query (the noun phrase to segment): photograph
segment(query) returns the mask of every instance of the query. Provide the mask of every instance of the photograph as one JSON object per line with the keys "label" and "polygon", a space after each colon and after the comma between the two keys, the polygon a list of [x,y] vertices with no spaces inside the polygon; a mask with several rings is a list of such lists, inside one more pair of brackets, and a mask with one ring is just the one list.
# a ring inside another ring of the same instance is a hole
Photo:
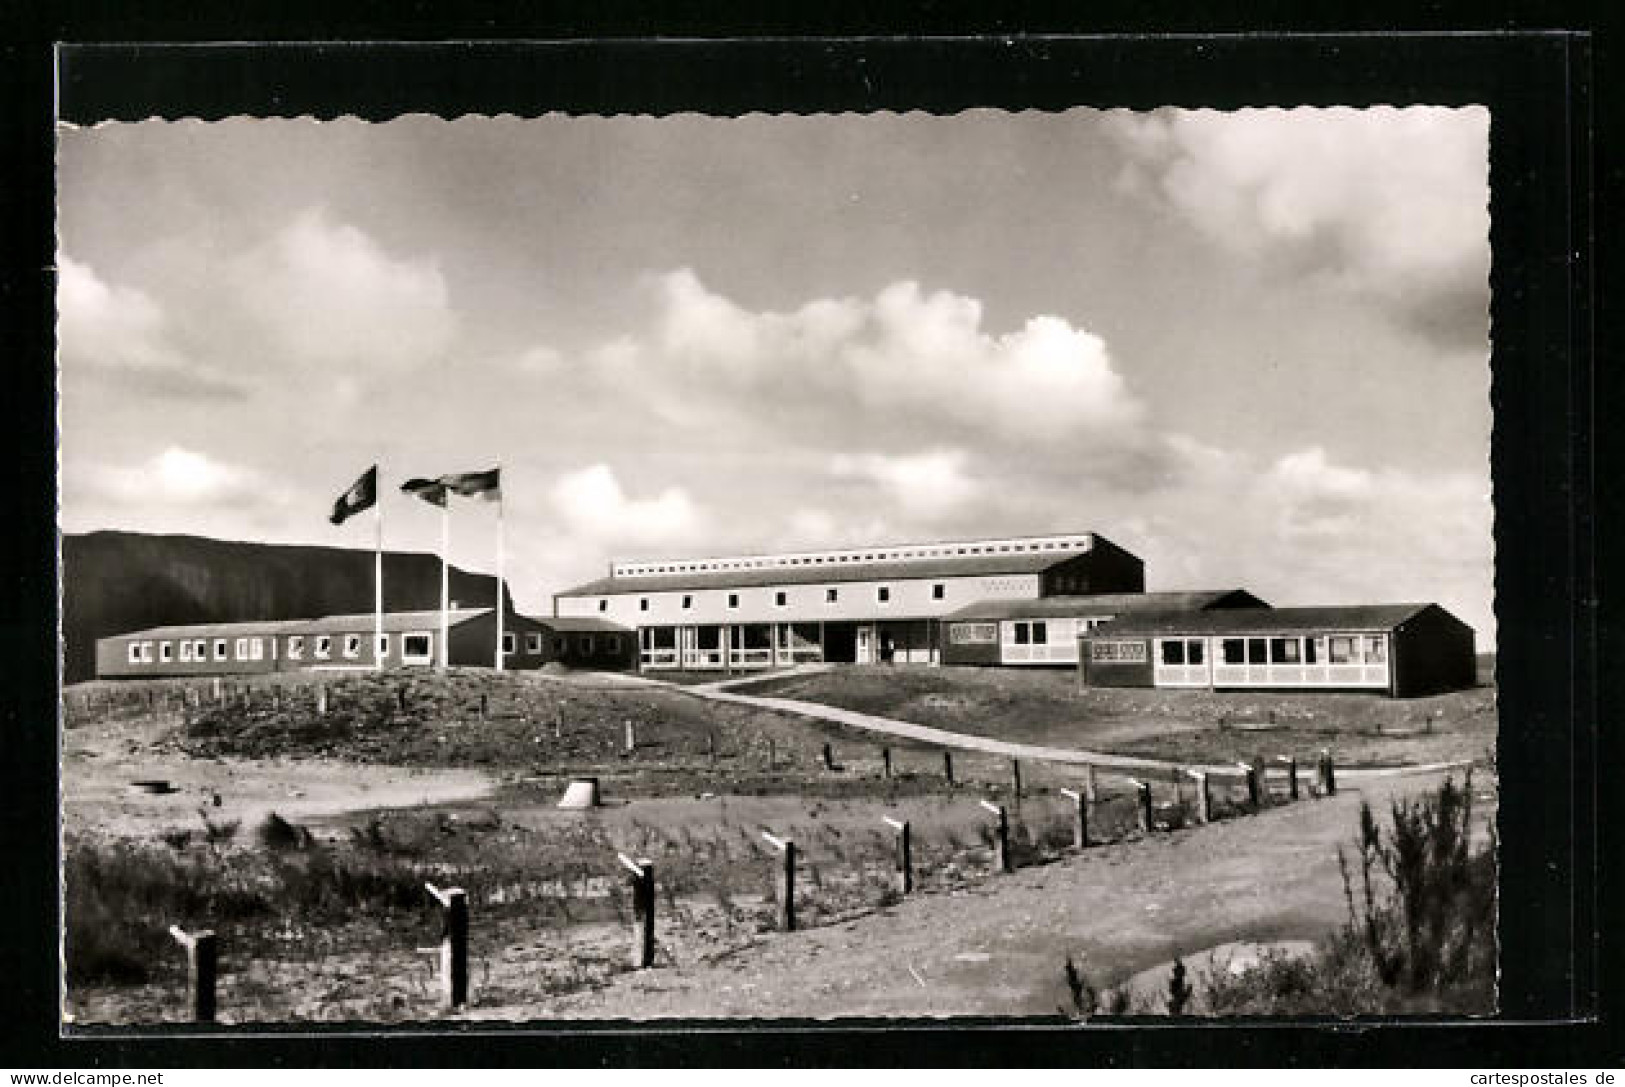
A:
{"label": "photograph", "polygon": [[1042,1023],[1337,1016],[1484,1017],[1498,1013],[1498,643],[1491,443],[1491,109],[1449,105],[809,111],[166,118],[57,122],[55,300],[59,402],[61,1022],[63,1026],[1003,1020]]}

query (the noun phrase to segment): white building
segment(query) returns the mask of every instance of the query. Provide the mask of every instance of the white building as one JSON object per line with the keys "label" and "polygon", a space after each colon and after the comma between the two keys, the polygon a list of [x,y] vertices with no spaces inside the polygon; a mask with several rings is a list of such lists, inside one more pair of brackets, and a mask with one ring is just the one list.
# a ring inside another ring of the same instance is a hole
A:
{"label": "white building", "polygon": [[602,619],[637,630],[641,667],[655,669],[750,669],[818,661],[940,663],[942,617],[985,599],[1030,599],[1052,595],[1144,591],[1142,560],[1096,534],[1084,533],[879,546],[772,554],[612,563],[607,577],[555,594],[554,611],[558,617]]}

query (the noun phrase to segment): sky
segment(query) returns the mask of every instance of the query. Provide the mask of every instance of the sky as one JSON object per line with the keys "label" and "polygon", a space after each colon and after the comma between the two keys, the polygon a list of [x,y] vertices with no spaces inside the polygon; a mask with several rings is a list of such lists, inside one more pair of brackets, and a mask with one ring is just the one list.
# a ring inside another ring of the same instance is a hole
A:
{"label": "sky", "polygon": [[[520,610],[547,615],[553,594],[625,560],[1054,532],[1096,531],[1145,559],[1148,589],[1245,587],[1274,604],[1439,601],[1493,644],[1489,375],[1487,110],[1414,108],[1205,111],[634,117],[179,121],[58,129],[61,526],[67,533],[109,528],[370,549],[373,517],[329,525],[331,504],[369,464],[380,464],[385,547],[433,552],[440,545],[440,511],[397,490],[404,478],[503,467],[505,571]],[[495,571],[497,506],[454,499],[450,559],[465,568]]]}

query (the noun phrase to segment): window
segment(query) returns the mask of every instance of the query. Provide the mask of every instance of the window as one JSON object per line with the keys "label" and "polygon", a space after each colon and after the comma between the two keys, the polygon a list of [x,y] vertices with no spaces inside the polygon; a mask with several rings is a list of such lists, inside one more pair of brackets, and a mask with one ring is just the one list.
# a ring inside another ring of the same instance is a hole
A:
{"label": "window", "polygon": [[[402,658],[404,663],[411,664],[427,663],[431,661],[433,645],[432,636],[424,632],[411,632],[403,635],[402,648]],[[320,643],[326,639],[318,639],[318,655],[325,655]]]}
{"label": "window", "polygon": [[390,639],[388,634],[382,634],[377,637],[376,658],[381,660],[389,655]]}
{"label": "window", "polygon": [[1301,662],[1301,644],[1298,638],[1275,638],[1270,640],[1270,659],[1272,663],[1291,664],[1297,664]]}
{"label": "window", "polygon": [[173,644],[168,641],[159,642],[159,657],[160,661],[167,663],[171,661],[173,656]]}
{"label": "window", "polygon": [[235,642],[235,659],[240,661],[248,658],[248,638],[238,638]]}
{"label": "window", "polygon": [[1334,636],[1329,639],[1328,648],[1328,658],[1330,664],[1341,664],[1356,663],[1354,652],[1354,639],[1347,636]]}
{"label": "window", "polygon": [[1248,664],[1267,664],[1267,640],[1263,638],[1247,638]]}
{"label": "window", "polygon": [[1043,621],[1036,621],[1032,623],[1032,640],[1034,645],[1042,645],[1047,643],[1047,622]]}
{"label": "window", "polygon": [[1226,638],[1221,641],[1221,656],[1223,664],[1238,665],[1245,663],[1245,657],[1244,640],[1239,638]]}
{"label": "window", "polygon": [[619,640],[618,636],[611,635],[606,638],[606,652],[612,655],[619,654],[620,650]]}
{"label": "window", "polygon": [[228,643],[226,639],[216,639],[214,645],[214,660],[219,661],[226,660],[228,655]]}
{"label": "window", "polygon": [[1311,638],[1304,639],[1305,662],[1309,664],[1315,664],[1317,661],[1317,642],[1324,641],[1321,639]]}
{"label": "window", "polygon": [[594,639],[592,635],[583,635],[580,640],[581,655],[590,657],[594,651]]}
{"label": "window", "polygon": [[1374,636],[1366,636],[1363,640],[1365,661],[1369,664],[1378,664],[1385,663],[1385,638],[1379,634]]}
{"label": "window", "polygon": [[825,599],[827,604],[832,604],[838,602],[838,590],[835,588],[827,588]]}
{"label": "window", "polygon": [[607,611],[608,602],[607,599],[600,599],[598,602],[598,609],[601,613]]}
{"label": "window", "polygon": [[526,653],[533,655],[540,655],[542,652],[542,634],[535,632],[529,632],[526,636]]}
{"label": "window", "polygon": [[554,640],[554,651],[556,657],[562,657],[566,655],[567,651],[567,639],[563,637],[556,637]]}
{"label": "window", "polygon": [[191,662],[193,659],[193,653],[194,643],[190,640],[182,640],[179,644],[179,659],[183,662]]}
{"label": "window", "polygon": [[692,608],[693,599],[692,595],[683,595],[681,607],[686,610]]}
{"label": "window", "polygon": [[1165,665],[1183,665],[1185,661],[1185,645],[1183,641],[1177,640],[1167,640],[1160,642],[1160,655],[1161,663]]}
{"label": "window", "polygon": [[1030,641],[1030,625],[1026,622],[1016,622],[1014,625],[1014,642],[1018,645],[1027,645]]}
{"label": "window", "polygon": [[194,642],[194,659],[198,661],[203,661],[207,659],[208,653],[207,641],[201,639]]}
{"label": "window", "polygon": [[739,594],[735,593],[729,593],[727,599],[727,606],[731,609],[737,609],[739,605]]}
{"label": "window", "polygon": [[289,637],[287,649],[287,657],[294,660],[301,659],[303,655],[304,647],[304,640],[302,636],[294,635]]}
{"label": "window", "polygon": [[1200,638],[1187,641],[1187,662],[1192,665],[1200,665],[1204,663],[1205,649],[1205,644]]}
{"label": "window", "polygon": [[502,651],[504,655],[511,655],[517,653],[517,636],[512,633],[504,633],[502,640]]}
{"label": "window", "polygon": [[331,645],[332,641],[331,636],[324,635],[316,636],[314,651],[314,656],[318,659],[329,659],[331,652]]}
{"label": "window", "polygon": [[946,584],[938,583],[933,585],[932,590],[932,599],[939,600],[945,599]]}
{"label": "window", "polygon": [[877,602],[882,603],[888,603],[890,600],[890,588],[887,586],[881,586],[876,589]]}
{"label": "window", "polygon": [[344,658],[353,659],[359,656],[361,641],[361,636],[357,634],[349,634],[344,636],[343,651]]}
{"label": "window", "polygon": [[250,653],[250,659],[257,661],[262,660],[264,656],[264,642],[263,638],[252,638],[249,645]]}
{"label": "window", "polygon": [[648,598],[640,598],[640,611],[647,612],[649,609],[649,602]]}
{"label": "window", "polygon": [[128,661],[133,664],[141,662],[142,656],[140,643],[132,641],[128,645]]}
{"label": "window", "polygon": [[775,605],[781,607],[787,606],[787,591],[777,591],[775,594]]}

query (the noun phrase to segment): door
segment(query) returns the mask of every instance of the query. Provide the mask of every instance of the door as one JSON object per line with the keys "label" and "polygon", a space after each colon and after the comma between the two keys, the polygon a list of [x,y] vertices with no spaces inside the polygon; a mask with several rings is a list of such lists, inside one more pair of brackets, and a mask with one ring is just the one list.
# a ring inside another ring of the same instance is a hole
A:
{"label": "door", "polygon": [[873,628],[869,626],[859,626],[856,632],[855,663],[863,664],[872,663],[873,658],[872,643]]}

